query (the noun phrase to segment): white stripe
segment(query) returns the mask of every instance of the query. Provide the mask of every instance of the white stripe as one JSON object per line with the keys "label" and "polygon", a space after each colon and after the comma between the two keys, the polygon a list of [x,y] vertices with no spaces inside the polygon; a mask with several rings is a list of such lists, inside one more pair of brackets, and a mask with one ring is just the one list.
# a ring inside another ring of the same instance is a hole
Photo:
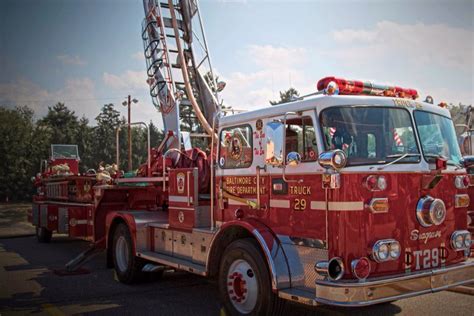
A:
{"label": "white stripe", "polygon": [[174,206],[176,207],[171,206],[167,207],[170,209],[177,210],[183,210],[192,211],[196,210],[194,208],[184,207]]}
{"label": "white stripe", "polygon": [[326,208],[326,202],[324,201],[311,201],[311,209],[314,210],[325,210]]}
{"label": "white stripe", "polygon": [[[330,202],[328,203],[328,207],[329,211],[360,211],[364,210],[364,203],[361,201],[346,201],[344,202]],[[326,203],[323,201],[311,201],[311,209],[316,210],[325,210],[326,208]]]}
{"label": "white stripe", "polygon": [[83,225],[88,223],[88,220],[76,220],[76,224],[79,225]]}
{"label": "white stripe", "polygon": [[[188,197],[186,196],[169,196],[169,202],[180,202],[187,203],[188,201]],[[193,199],[191,196],[189,199],[190,204],[191,202],[192,204]]]}
{"label": "white stripe", "polygon": [[[228,198],[228,204],[231,205],[236,205],[243,206],[248,204],[229,198]],[[256,202],[256,199],[246,199],[253,202]]]}
{"label": "white stripe", "polygon": [[290,201],[288,200],[282,200],[270,199],[270,207],[286,208],[290,208]]}

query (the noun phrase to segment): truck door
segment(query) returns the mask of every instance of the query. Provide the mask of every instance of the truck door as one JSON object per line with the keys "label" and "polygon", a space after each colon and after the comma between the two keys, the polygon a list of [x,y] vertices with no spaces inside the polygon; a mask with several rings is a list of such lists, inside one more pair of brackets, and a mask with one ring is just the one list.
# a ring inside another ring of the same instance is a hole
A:
{"label": "truck door", "polygon": [[[270,176],[269,205],[269,212],[272,222],[276,224],[276,232],[296,240],[310,241],[313,246],[326,247],[326,203],[321,184],[323,170],[317,162],[319,150],[317,141],[318,125],[314,111],[306,111],[298,114],[287,114],[267,123],[266,128],[267,134],[267,151],[266,156],[267,170]],[[274,129],[279,125],[284,129],[284,144],[278,144],[272,140],[279,138],[277,134],[282,134]],[[278,160],[279,155],[283,161],[279,166]]]}

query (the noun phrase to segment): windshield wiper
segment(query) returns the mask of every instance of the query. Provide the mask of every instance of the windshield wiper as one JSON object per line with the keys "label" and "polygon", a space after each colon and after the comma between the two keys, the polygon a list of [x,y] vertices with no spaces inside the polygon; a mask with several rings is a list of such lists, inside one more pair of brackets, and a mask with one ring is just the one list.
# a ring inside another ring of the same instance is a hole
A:
{"label": "windshield wiper", "polygon": [[386,167],[390,165],[394,164],[402,160],[407,157],[411,157],[418,156],[416,157],[422,156],[418,153],[407,153],[403,154],[396,154],[387,156],[387,158],[398,158],[377,168],[377,170],[382,170]]}

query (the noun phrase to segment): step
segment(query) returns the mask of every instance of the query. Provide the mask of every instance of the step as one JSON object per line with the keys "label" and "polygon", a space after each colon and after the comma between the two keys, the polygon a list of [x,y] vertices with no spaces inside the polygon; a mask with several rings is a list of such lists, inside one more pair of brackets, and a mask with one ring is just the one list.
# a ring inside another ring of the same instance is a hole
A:
{"label": "step", "polygon": [[311,306],[314,306],[318,304],[314,301],[315,295],[314,289],[312,292],[310,289],[302,288],[294,287],[296,288],[291,288],[279,290],[277,295],[281,298],[300,303]]}
{"label": "step", "polygon": [[204,265],[197,264],[184,259],[179,258],[150,251],[138,252],[137,256],[153,262],[156,262],[168,266],[181,270],[182,270],[203,276],[207,276],[207,273]]}

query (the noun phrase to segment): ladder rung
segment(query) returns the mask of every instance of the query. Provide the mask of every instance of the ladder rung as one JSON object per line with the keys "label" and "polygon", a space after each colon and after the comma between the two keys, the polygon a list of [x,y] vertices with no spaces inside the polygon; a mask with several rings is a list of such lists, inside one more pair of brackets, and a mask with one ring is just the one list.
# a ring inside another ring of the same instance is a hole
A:
{"label": "ladder rung", "polygon": [[181,65],[179,64],[172,64],[171,66],[174,68],[181,69]]}

